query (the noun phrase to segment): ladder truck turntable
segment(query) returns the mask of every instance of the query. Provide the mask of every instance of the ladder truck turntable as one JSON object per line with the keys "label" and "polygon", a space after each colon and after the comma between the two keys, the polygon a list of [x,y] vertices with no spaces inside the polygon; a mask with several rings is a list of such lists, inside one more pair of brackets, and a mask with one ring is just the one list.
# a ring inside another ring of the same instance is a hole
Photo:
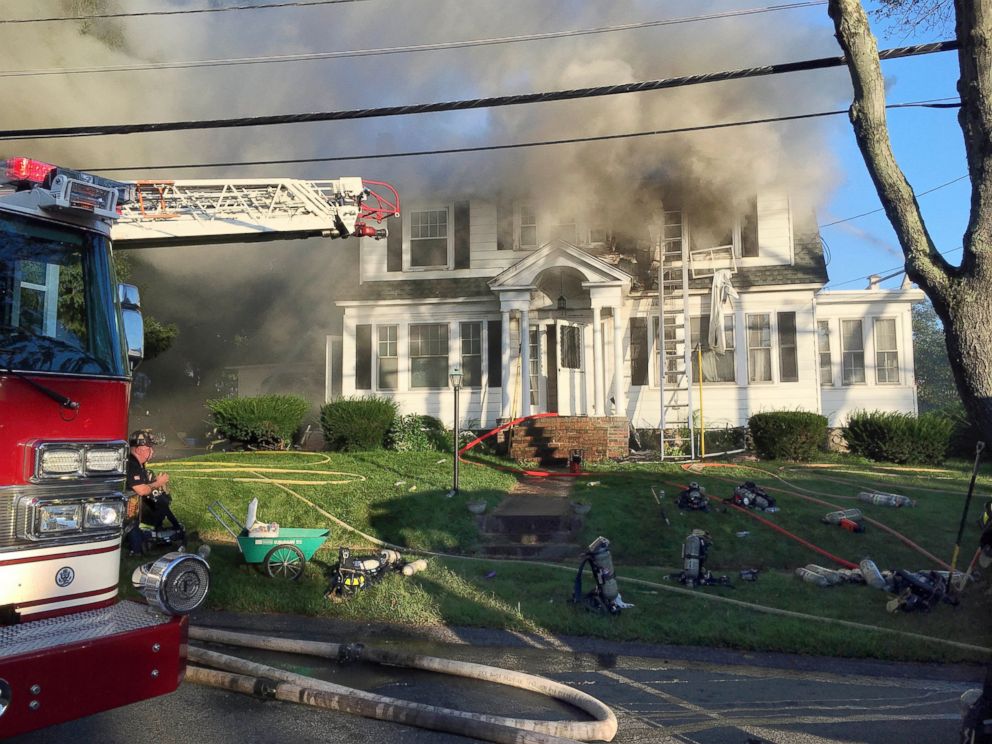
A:
{"label": "ladder truck turntable", "polygon": [[385,237],[387,231],[371,224],[399,214],[399,197],[389,184],[353,178],[319,181],[289,179],[167,180],[119,182],[25,158],[0,159],[0,739],[171,692],[184,676],[188,613],[202,604],[209,588],[209,565],[199,554],[170,553],[135,572],[135,583],[147,604],[118,599],[122,526],[137,510],[137,497],[125,491],[130,376],[143,354],[143,325],[137,288],[116,282],[111,261],[112,249],[314,237]]}

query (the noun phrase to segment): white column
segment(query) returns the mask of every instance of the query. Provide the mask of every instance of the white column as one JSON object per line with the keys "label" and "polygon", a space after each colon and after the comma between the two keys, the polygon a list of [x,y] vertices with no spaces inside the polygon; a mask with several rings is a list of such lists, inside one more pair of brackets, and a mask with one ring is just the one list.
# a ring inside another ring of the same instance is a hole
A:
{"label": "white column", "polygon": [[593,322],[593,356],[594,390],[593,411],[594,415],[600,416],[605,414],[604,399],[603,370],[603,358],[600,307],[595,304],[592,308]]}
{"label": "white column", "polygon": [[529,363],[530,359],[529,342],[529,310],[525,308],[520,311],[520,361],[521,388],[520,415],[527,416],[531,414],[530,397],[530,388]]}
{"label": "white column", "polygon": [[623,329],[621,321],[621,310],[619,306],[613,306],[613,324],[614,376],[613,395],[615,402],[613,416],[626,416],[626,408],[623,382],[624,378],[623,353]]}
{"label": "white column", "polygon": [[505,419],[509,416],[511,388],[511,366],[510,343],[510,314],[509,310],[502,310],[501,315],[501,397],[500,417]]}

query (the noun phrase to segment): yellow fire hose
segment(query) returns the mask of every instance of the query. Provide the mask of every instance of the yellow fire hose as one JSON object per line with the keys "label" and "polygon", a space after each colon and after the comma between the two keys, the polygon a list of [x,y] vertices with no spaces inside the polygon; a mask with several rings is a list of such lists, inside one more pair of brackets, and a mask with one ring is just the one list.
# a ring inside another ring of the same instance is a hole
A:
{"label": "yellow fire hose", "polygon": [[193,640],[280,652],[295,653],[337,660],[358,660],[386,665],[417,669],[499,684],[534,692],[568,703],[593,717],[594,721],[533,720],[462,711],[396,699],[323,681],[243,659],[196,647],[188,648],[190,661],[219,669],[189,666],[186,679],[191,682],[251,694],[262,693],[280,700],[305,704],[352,714],[509,744],[568,744],[577,741],[611,741],[617,732],[618,722],[612,710],[596,698],[566,685],[539,676],[472,663],[362,646],[267,637],[200,627],[191,627],[189,633]]}

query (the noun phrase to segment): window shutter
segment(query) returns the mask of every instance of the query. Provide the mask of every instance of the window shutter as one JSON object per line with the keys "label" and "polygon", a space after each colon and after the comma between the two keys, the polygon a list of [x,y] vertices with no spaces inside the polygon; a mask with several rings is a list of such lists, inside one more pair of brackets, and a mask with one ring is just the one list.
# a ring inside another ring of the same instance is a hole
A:
{"label": "window shutter", "polygon": [[470,204],[467,200],[454,203],[454,269],[470,268]]}
{"label": "window shutter", "polygon": [[501,199],[497,203],[497,250],[512,250],[514,246],[514,242],[513,238],[514,228],[513,207],[510,201]]}
{"label": "window shutter", "polygon": [[388,229],[386,252],[387,250],[387,271],[391,272],[398,271],[402,271],[402,245],[403,241],[402,226],[402,217],[394,217],[387,220],[387,231]]}
{"label": "window shutter", "polygon": [[356,325],[355,387],[358,390],[372,390],[372,366],[371,362],[372,352],[372,326],[367,324]]}
{"label": "window shutter", "polygon": [[630,317],[630,360],[631,386],[642,386],[648,384],[648,353],[649,345],[648,340],[647,317]]}
{"label": "window shutter", "polygon": [[488,381],[488,388],[500,388],[502,385],[502,353],[501,346],[502,342],[501,335],[501,320],[490,320],[487,324]]}

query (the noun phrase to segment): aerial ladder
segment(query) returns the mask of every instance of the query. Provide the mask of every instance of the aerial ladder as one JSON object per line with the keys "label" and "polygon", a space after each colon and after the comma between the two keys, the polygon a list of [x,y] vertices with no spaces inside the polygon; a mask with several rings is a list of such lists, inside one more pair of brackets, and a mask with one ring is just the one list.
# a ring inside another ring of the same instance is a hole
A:
{"label": "aerial ladder", "polygon": [[345,238],[350,236],[380,239],[386,236],[386,228],[371,225],[399,215],[399,197],[394,188],[382,182],[347,177],[334,180],[309,180],[281,178],[163,180],[140,180],[127,184],[131,191],[129,198],[118,205],[119,216],[112,228],[111,235],[115,245],[125,248],[153,247],[179,243],[206,244],[315,237]]}

